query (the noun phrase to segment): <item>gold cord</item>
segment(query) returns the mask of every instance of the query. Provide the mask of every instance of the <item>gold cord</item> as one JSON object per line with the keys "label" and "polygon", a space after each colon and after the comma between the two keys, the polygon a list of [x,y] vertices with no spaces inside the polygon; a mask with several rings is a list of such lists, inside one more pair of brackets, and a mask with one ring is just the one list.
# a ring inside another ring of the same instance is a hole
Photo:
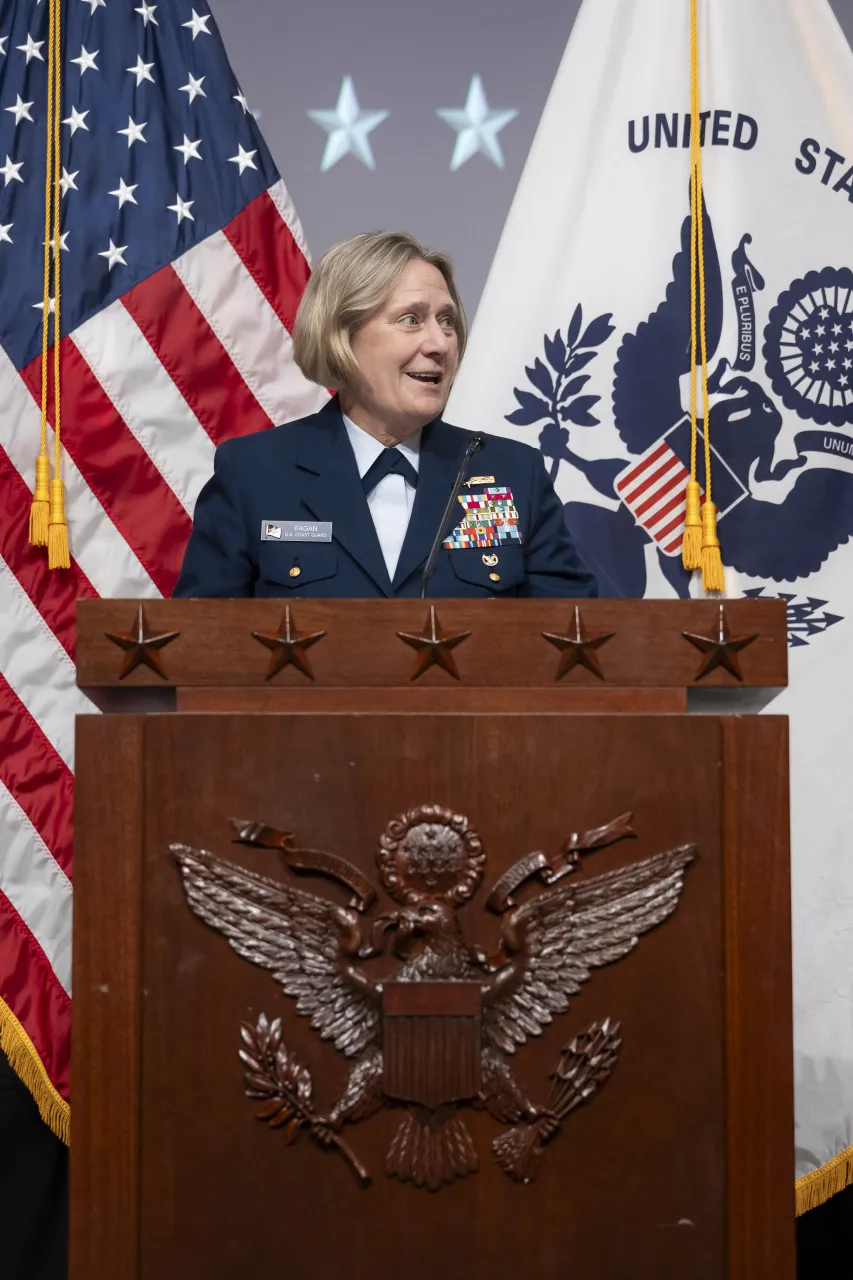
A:
{"label": "gold cord", "polygon": [[[70,567],[70,560],[67,524],[64,509],[64,486],[61,476],[61,403],[60,370],[61,348],[61,298],[60,275],[61,241],[60,237],[61,169],[61,0],[49,0],[54,15],[52,48],[54,85],[53,100],[52,139],[48,140],[53,150],[53,212],[54,318],[53,332],[54,338],[54,422],[55,444],[54,473],[50,488],[50,508],[48,532],[48,564],[50,569]],[[47,75],[50,81],[50,67]]]}

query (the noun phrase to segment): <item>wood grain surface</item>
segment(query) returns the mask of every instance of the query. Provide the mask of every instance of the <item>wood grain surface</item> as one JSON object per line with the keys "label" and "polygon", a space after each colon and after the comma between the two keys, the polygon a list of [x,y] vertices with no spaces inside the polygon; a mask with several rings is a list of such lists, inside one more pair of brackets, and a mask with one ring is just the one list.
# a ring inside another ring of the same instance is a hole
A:
{"label": "wood grain surface", "polygon": [[[358,712],[362,714],[468,712],[517,712],[560,711],[580,714],[601,713],[682,713],[687,711],[687,691],[680,688],[558,688],[425,687],[355,688],[339,689],[327,687],[293,688],[246,686],[227,688],[177,688],[176,709],[182,712],[283,712],[309,714]],[[124,700],[126,705],[133,702],[132,690]]]}
{"label": "wood grain surface", "polygon": [[788,769],[788,720],[781,716],[723,718],[723,824],[726,853],[724,882],[725,900],[727,1111],[730,1280],[751,1280],[756,1276],[794,1280],[794,1215],[793,1038],[790,877],[785,871],[789,864]]}
{"label": "wood grain surface", "polygon": [[143,998],[141,955],[146,923],[141,916],[144,821],[143,762],[144,720],[140,717],[78,717],[76,742],[75,833],[72,1040],[72,1136],[70,1162],[70,1275],[76,1279],[139,1280],[139,1212],[141,1006]]}

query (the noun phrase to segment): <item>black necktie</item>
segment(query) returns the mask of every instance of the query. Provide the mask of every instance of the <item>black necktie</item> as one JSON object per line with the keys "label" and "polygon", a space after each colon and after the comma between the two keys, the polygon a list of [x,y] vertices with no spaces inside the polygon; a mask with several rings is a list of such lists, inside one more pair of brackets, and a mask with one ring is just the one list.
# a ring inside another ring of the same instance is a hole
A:
{"label": "black necktie", "polygon": [[418,473],[409,460],[401,453],[397,447],[386,447],[376,459],[362,478],[365,495],[369,495],[382,479],[391,474],[401,475],[413,488],[417,487]]}

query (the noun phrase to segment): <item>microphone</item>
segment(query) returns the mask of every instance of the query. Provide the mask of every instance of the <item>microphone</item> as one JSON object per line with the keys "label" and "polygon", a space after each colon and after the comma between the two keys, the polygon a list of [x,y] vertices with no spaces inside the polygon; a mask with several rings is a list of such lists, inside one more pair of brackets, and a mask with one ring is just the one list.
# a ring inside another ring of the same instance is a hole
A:
{"label": "microphone", "polygon": [[483,434],[475,433],[470,436],[469,441],[441,520],[438,527],[422,576],[420,598],[425,600],[428,585],[434,569],[438,554],[449,524],[452,520],[456,504],[464,479],[466,469],[473,455],[485,447],[486,439]]}

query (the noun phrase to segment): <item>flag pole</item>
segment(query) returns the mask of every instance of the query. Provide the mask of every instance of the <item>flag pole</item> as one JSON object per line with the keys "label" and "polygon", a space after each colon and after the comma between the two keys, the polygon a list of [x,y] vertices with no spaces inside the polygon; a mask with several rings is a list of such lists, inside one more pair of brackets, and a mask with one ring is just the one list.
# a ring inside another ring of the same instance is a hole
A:
{"label": "flag pole", "polygon": [[53,63],[55,31],[55,0],[49,0],[48,25],[47,123],[46,127],[45,194],[41,366],[41,436],[40,449],[36,460],[34,493],[29,516],[29,543],[34,546],[47,546],[50,508],[50,464],[47,448],[47,399],[50,293],[52,204],[54,194],[52,129],[54,114],[53,90],[54,86]]}
{"label": "flag pole", "polygon": [[[70,560],[66,519],[64,512],[64,486],[61,477],[60,316],[61,299],[60,274],[61,73],[61,0],[48,0],[48,44],[45,176],[45,197],[41,365],[41,440],[35,468],[35,483],[29,518],[29,541],[32,546],[47,546],[49,568],[70,568]],[[48,354],[50,343],[51,311],[53,315],[53,370],[55,456],[52,479],[47,444],[48,392]],[[51,299],[51,265],[54,297]]]}
{"label": "flag pole", "polygon": [[[691,455],[690,479],[686,491],[686,506],[682,561],[687,570],[701,569],[703,588],[707,591],[722,591],[725,585],[717,528],[716,509],[712,501],[712,464],[710,442],[710,413],[707,372],[706,299],[704,251],[704,208],[702,166],[699,59],[698,46],[698,0],[691,0],[690,42],[691,110],[690,124],[691,158]],[[698,410],[697,401],[697,355],[701,361],[705,487],[705,503],[701,504],[701,492],[697,477]],[[697,308],[698,312],[698,344],[697,339]]]}

